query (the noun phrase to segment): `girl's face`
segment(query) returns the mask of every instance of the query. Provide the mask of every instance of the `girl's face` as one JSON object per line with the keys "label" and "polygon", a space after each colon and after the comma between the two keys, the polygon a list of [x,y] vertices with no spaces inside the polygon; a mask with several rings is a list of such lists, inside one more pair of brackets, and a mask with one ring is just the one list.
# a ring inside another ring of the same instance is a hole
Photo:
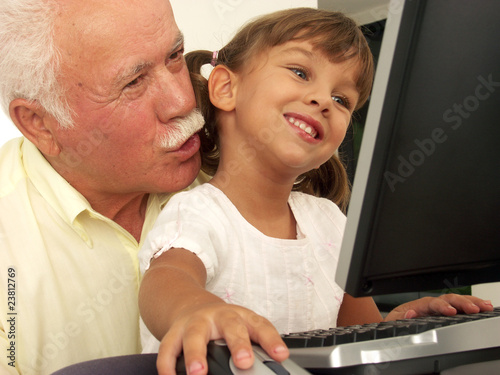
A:
{"label": "girl's face", "polygon": [[239,154],[264,171],[270,171],[272,175],[295,179],[299,175],[319,166],[328,160],[339,146],[344,137],[359,96],[356,86],[356,79],[359,67],[355,59],[337,63],[331,63],[324,54],[314,49],[309,41],[291,41],[258,54],[251,60],[241,73],[236,75],[235,121],[234,134],[229,138],[234,145],[238,142]]}

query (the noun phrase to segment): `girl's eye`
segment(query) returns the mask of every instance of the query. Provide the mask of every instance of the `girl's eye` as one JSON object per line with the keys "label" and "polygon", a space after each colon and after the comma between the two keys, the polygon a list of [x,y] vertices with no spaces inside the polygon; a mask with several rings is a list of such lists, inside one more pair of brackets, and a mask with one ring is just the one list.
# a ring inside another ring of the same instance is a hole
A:
{"label": "girl's eye", "polygon": [[332,100],[347,108],[349,108],[349,102],[347,98],[335,95],[332,95]]}
{"label": "girl's eye", "polygon": [[290,70],[294,73],[300,78],[306,80],[307,80],[308,76],[306,72],[302,69],[298,68],[291,68]]}

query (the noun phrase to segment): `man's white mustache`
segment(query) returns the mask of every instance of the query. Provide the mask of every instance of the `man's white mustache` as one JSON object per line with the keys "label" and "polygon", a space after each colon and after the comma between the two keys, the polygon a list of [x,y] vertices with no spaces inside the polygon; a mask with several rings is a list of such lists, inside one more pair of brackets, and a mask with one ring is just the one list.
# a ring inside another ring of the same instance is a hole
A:
{"label": "man's white mustache", "polygon": [[162,135],[159,141],[160,147],[168,149],[177,149],[189,139],[193,135],[203,128],[205,121],[201,112],[197,107],[187,115],[176,119],[175,123],[169,125],[168,134]]}

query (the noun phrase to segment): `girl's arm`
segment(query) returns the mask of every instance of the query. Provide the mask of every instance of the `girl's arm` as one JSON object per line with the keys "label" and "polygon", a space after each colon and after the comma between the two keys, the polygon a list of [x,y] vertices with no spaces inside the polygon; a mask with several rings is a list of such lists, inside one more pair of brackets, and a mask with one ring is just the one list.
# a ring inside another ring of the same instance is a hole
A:
{"label": "girl's arm", "polygon": [[139,293],[139,306],[143,320],[153,335],[161,341],[157,364],[159,375],[175,374],[175,366],[177,357],[183,350],[187,368],[191,369],[190,373],[207,374],[206,347],[209,340],[225,338],[236,366],[244,369],[250,367],[253,362],[252,341],[261,345],[266,352],[278,362],[288,358],[288,351],[279,334],[268,320],[243,307],[225,303],[222,299],[205,290],[206,272],[204,265],[196,255],[186,249],[171,249],[151,262],[151,266],[144,276]]}
{"label": "girl's arm", "polygon": [[338,326],[346,326],[358,324],[362,324],[379,322],[383,320],[381,315],[374,301],[371,297],[365,297],[355,298],[346,293],[345,294],[339,312],[337,323]]}

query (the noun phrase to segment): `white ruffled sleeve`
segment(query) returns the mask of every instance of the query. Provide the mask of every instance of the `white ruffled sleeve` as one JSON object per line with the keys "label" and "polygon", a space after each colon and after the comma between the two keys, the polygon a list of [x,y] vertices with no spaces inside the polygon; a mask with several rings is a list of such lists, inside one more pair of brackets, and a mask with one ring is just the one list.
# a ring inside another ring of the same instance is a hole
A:
{"label": "white ruffled sleeve", "polygon": [[202,190],[197,188],[192,190],[179,193],[172,197],[160,214],[153,228],[148,235],[139,253],[140,270],[142,274],[146,272],[152,260],[172,248],[183,248],[196,254],[203,262],[207,271],[207,281],[211,280],[218,265],[218,261],[215,249],[222,245],[216,229],[220,226],[219,220],[223,215],[222,210],[203,194]]}

